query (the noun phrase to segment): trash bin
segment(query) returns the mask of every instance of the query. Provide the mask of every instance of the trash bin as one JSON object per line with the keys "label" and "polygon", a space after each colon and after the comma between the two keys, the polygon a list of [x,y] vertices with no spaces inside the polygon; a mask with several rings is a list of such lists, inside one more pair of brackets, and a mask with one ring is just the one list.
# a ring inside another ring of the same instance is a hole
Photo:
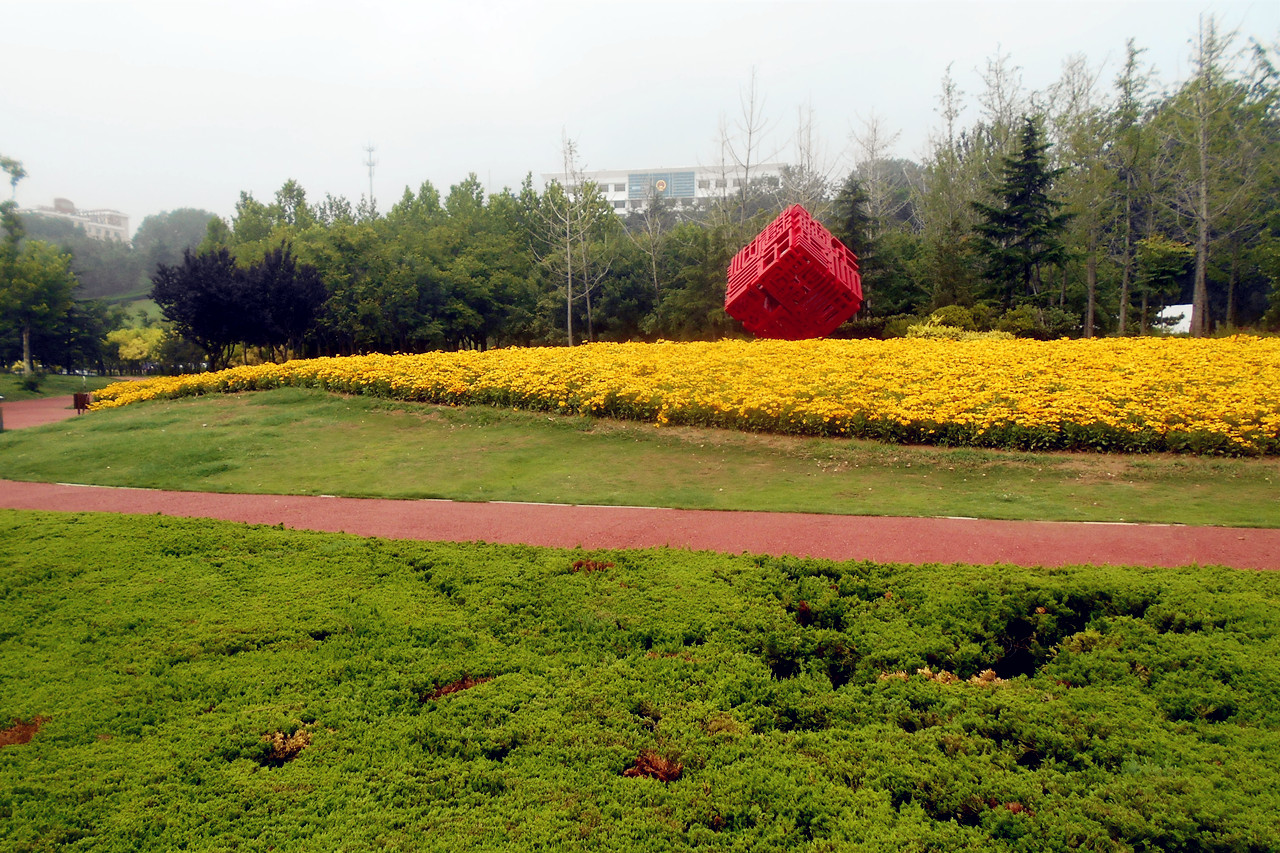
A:
{"label": "trash bin", "polygon": [[89,393],[73,393],[73,403],[78,415],[83,413],[89,406],[92,400],[92,395]]}

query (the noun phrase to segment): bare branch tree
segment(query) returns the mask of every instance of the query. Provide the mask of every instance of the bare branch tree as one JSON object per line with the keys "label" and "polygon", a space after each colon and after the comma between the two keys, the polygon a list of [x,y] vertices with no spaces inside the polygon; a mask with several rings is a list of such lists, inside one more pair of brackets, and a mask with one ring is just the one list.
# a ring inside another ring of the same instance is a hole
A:
{"label": "bare branch tree", "polygon": [[1248,83],[1232,76],[1238,55],[1231,52],[1236,33],[1220,34],[1214,17],[1202,17],[1192,51],[1193,78],[1169,100],[1163,123],[1165,147],[1164,172],[1165,203],[1186,223],[1195,248],[1195,260],[1191,333],[1201,337],[1210,331],[1208,280],[1208,263],[1212,243],[1250,225],[1243,206],[1256,190],[1264,155],[1255,129],[1265,105],[1250,103]]}
{"label": "bare branch tree", "polygon": [[[1101,70],[1090,66],[1083,55],[1074,55],[1064,62],[1062,76],[1048,91],[1049,134],[1054,141],[1055,164],[1065,170],[1059,188],[1071,219],[1069,227],[1075,232],[1074,244],[1084,258],[1086,298],[1083,326],[1084,337],[1094,336],[1099,255],[1103,252],[1104,233],[1112,221],[1105,204],[1114,196],[1117,180],[1106,159],[1108,144],[1111,138],[1109,117],[1112,113],[1101,100],[1097,90]],[[1064,262],[1061,269],[1060,308],[1065,308],[1070,263]]]}
{"label": "bare branch tree", "polygon": [[838,182],[841,156],[830,157],[819,133],[811,103],[797,108],[797,123],[793,141],[793,154],[788,165],[783,167],[779,189],[779,200],[783,207],[799,203],[816,218],[823,219],[828,215],[832,201],[832,188]]}
{"label": "bare branch tree", "polygon": [[981,75],[985,89],[977,98],[998,155],[1008,153],[1015,129],[1022,115],[1030,111],[1032,98],[1023,87],[1021,67],[1012,64],[1010,56],[998,44],[996,54],[987,60]]}
{"label": "bare branch tree", "polygon": [[[736,182],[735,190],[738,197],[737,214],[738,224],[742,224],[748,217],[748,205],[753,168],[762,162],[762,147],[772,123],[765,116],[765,99],[758,86],[757,71],[753,65],[747,87],[740,91],[740,111],[738,117],[731,123],[722,115],[720,122],[720,140],[722,180],[727,185],[730,179]],[[771,159],[777,155],[773,151],[764,158]],[[729,174],[730,164],[733,168],[732,179]]]}
{"label": "bare branch tree", "polygon": [[872,240],[877,239],[887,223],[901,213],[909,204],[910,196],[899,187],[894,186],[892,178],[893,171],[889,162],[893,147],[901,134],[897,131],[888,131],[879,117],[872,112],[867,118],[860,118],[861,130],[852,131],[856,173],[867,197],[866,209],[870,219],[869,227]]}

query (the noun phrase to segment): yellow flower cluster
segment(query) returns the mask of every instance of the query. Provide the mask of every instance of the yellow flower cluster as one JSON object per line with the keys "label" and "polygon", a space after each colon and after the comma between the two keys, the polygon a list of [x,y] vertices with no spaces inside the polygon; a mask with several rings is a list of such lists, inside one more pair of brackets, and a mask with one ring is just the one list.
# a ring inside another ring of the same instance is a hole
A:
{"label": "yellow flower cluster", "polygon": [[298,386],[446,404],[492,404],[561,412],[797,434],[862,436],[891,441],[1044,449],[1151,450],[1249,454],[1280,454],[1280,340],[1243,337],[1207,340],[1144,338],[1039,342],[1026,340],[722,341],[712,343],[594,344],[571,348],[530,348],[313,359],[233,368],[218,372],[115,384],[98,393],[97,409],[158,398]]}

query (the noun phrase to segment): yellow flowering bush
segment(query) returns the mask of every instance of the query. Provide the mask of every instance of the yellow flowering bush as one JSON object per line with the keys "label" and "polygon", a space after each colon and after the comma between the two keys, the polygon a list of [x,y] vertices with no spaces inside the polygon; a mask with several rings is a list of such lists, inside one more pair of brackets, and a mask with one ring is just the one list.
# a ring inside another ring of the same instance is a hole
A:
{"label": "yellow flowering bush", "polygon": [[883,341],[721,341],[712,343],[594,344],[571,348],[528,348],[316,359],[238,367],[217,372],[115,384],[97,393],[96,409],[154,399],[297,386],[431,403],[499,405],[567,413],[795,434],[856,436],[895,442],[1018,448],[1254,454],[1280,454],[1280,340],[1240,337],[1225,339],[960,340],[902,339]]}

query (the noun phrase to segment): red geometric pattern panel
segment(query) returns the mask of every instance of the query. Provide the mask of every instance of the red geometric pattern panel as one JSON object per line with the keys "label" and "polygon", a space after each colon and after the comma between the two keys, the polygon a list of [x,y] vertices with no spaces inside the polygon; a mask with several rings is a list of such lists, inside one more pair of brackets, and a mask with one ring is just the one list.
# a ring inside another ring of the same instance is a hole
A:
{"label": "red geometric pattern panel", "polygon": [[789,207],[734,257],[729,267],[725,310],[758,337],[791,340],[825,337],[857,312],[862,302],[862,289],[856,256],[799,205]]}

